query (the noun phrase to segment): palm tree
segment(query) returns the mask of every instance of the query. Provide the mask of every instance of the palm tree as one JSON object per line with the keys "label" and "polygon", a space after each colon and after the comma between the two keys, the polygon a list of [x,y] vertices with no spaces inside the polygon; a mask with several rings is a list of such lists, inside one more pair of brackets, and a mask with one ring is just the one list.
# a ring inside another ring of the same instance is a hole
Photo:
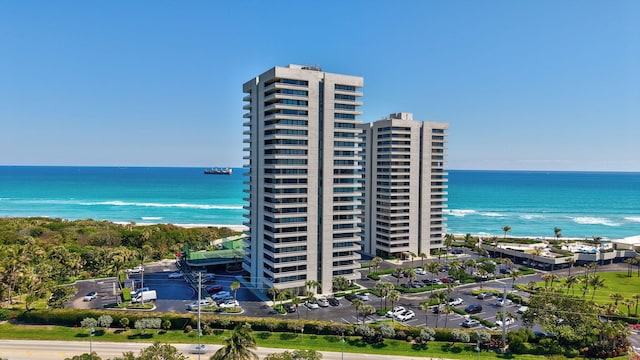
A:
{"label": "palm tree", "polygon": [[640,294],[637,294],[632,296],[632,297],[635,301],[635,314],[637,317],[638,313],[638,308],[640,301]]}
{"label": "palm tree", "polygon": [[376,312],[375,308],[371,305],[367,305],[369,304],[362,306],[363,317],[362,322],[364,324],[367,317],[368,316],[375,313]]}
{"label": "palm tree", "polygon": [[516,270],[512,270],[510,274],[510,275],[512,279],[512,289],[515,284],[515,281],[519,278],[521,277],[521,272]]}
{"label": "palm tree", "polygon": [[298,296],[296,295],[293,295],[292,299],[291,297],[291,304],[295,306],[297,315],[298,316],[298,320],[300,320],[300,317],[299,306],[302,302],[302,299]]}
{"label": "palm tree", "polygon": [[427,259],[427,255],[423,252],[418,255],[421,259],[421,266],[424,270],[424,261],[426,257]]}
{"label": "palm tree", "polygon": [[589,285],[591,285],[593,289],[592,297],[592,301],[595,295],[596,289],[604,287],[604,279],[602,279],[599,275],[595,274],[589,280]]}
{"label": "palm tree", "polygon": [[[439,295],[443,292],[438,292],[436,293],[432,292],[429,296],[429,297],[431,300],[435,300],[437,303],[436,307],[437,305],[438,309],[440,306],[441,296]],[[438,323],[440,311],[438,310],[436,313],[436,317],[435,328],[438,328]]]}
{"label": "palm tree", "polygon": [[376,272],[379,266],[383,261],[384,260],[380,257],[376,256],[371,261],[371,267],[373,267],[374,271],[375,272]]}
{"label": "palm tree", "polygon": [[576,284],[580,283],[581,280],[576,276],[569,275],[566,279],[565,277],[565,283],[567,287],[567,294],[570,289],[572,292],[572,296],[573,294],[573,289]]}
{"label": "palm tree", "polygon": [[561,231],[562,231],[561,228],[557,227],[554,227],[554,236],[556,241],[558,241],[561,236],[562,236]]}
{"label": "palm tree", "polygon": [[258,355],[253,350],[257,349],[256,343],[251,331],[249,324],[244,324],[236,327],[233,332],[230,338],[224,339],[225,345],[214,353],[210,358],[210,360],[259,360]]}
{"label": "palm tree", "polygon": [[432,287],[431,291],[433,292],[434,286],[435,275],[437,275],[438,274],[440,269],[440,265],[437,263],[433,261],[429,261],[426,265],[426,269],[424,269],[432,274],[432,279],[431,283]]}
{"label": "palm tree", "polygon": [[[393,307],[395,303],[397,303],[400,299],[400,292],[396,290],[391,290],[389,293],[388,297],[391,304],[391,307]],[[392,316],[392,321],[393,323],[394,319]]]}
{"label": "palm tree", "polygon": [[424,311],[425,315],[425,327],[428,326],[428,313],[431,308],[431,307],[428,302],[422,302],[424,303],[420,303],[420,308]]}
{"label": "palm tree", "polygon": [[502,230],[504,233],[504,240],[506,240],[507,233],[511,231],[511,227],[507,225],[503,227]]}
{"label": "palm tree", "polygon": [[409,252],[409,255],[411,263],[411,268],[413,268],[413,263],[414,259],[417,255],[415,253],[411,252]]}
{"label": "palm tree", "polygon": [[275,308],[276,304],[276,300],[277,296],[280,292],[280,289],[276,288],[278,287],[272,286],[268,291],[268,292],[272,297],[273,301],[273,305]]}
{"label": "palm tree", "polygon": [[566,263],[569,264],[569,269],[568,276],[571,276],[571,270],[576,260],[575,259],[572,254],[572,256],[568,258],[566,258]]}
{"label": "palm tree", "polygon": [[358,311],[364,304],[362,300],[358,299],[353,299],[351,303],[352,307],[353,305],[356,311],[356,324],[357,324],[359,320],[359,316]]}
{"label": "palm tree", "polygon": [[627,263],[628,267],[628,277],[632,277],[632,266],[638,261],[634,258],[627,258],[629,259],[625,259],[625,263]]}
{"label": "palm tree", "polygon": [[314,280],[308,280],[305,282],[305,286],[306,286],[308,291],[314,290],[314,294],[320,285],[320,284],[318,281]]}
{"label": "palm tree", "polygon": [[237,296],[237,291],[240,287],[241,286],[239,282],[235,281],[231,283],[230,286],[231,291],[233,291],[234,296],[234,300],[237,300],[236,294]]}
{"label": "palm tree", "polygon": [[625,300],[621,302],[623,303],[622,304],[627,306],[628,310],[628,314],[627,316],[631,317],[631,310],[630,312],[631,306],[632,306],[636,303],[635,302],[630,300]]}
{"label": "palm tree", "polygon": [[618,301],[623,300],[624,300],[624,296],[622,294],[618,293],[612,293],[608,295],[610,296],[609,297],[614,300],[615,307],[616,306],[618,306]]}

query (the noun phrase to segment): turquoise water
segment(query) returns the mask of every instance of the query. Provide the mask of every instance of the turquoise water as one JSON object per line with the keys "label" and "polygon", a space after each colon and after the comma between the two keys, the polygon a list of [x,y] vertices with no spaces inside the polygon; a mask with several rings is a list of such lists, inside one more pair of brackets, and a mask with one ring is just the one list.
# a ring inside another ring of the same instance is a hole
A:
{"label": "turquoise water", "polygon": [[[54,218],[107,220],[117,222],[156,223],[169,223],[181,225],[240,225],[243,221],[243,169],[234,169],[233,175],[203,175],[203,168],[79,167],[24,167],[0,166],[0,216],[45,216]],[[640,234],[640,173],[537,172],[515,171],[471,171],[449,170],[449,191],[448,232],[490,235],[503,235],[502,229],[506,224],[512,228],[510,235],[519,236],[554,237],[553,227],[561,227],[563,236],[581,238],[595,236],[618,238]]]}

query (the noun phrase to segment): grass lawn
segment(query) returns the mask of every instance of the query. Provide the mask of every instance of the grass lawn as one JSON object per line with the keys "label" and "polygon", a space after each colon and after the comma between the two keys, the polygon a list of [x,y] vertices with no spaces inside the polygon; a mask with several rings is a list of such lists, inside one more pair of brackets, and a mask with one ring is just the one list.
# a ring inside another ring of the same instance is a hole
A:
{"label": "grass lawn", "polygon": [[[402,341],[386,339],[383,344],[368,344],[361,341],[359,337],[346,337],[344,351],[348,353],[363,353],[453,359],[467,359],[479,357],[474,344],[456,344],[453,348],[449,342],[431,342],[426,345],[417,345]],[[290,349],[306,349],[322,351],[341,352],[342,344],[339,336],[326,336],[306,334],[255,332],[254,336],[259,347]],[[75,341],[88,341],[88,331],[84,329],[56,326],[42,326],[16,325],[5,323],[0,325],[0,338],[5,339],[62,340]],[[158,332],[157,330],[148,330],[146,334],[141,334],[136,330],[120,331],[112,329],[106,331],[98,328],[92,341],[125,342],[150,342],[159,341],[163,343],[196,343],[195,333],[187,334],[181,331]],[[203,335],[201,339],[202,343],[217,344],[222,344],[225,337],[230,336],[230,331],[217,331],[210,335]],[[479,354],[481,359],[493,359],[504,358],[504,355],[484,351]],[[512,355],[511,359],[538,360],[543,356],[527,355]]]}
{"label": "grass lawn", "polygon": [[[598,272],[597,275],[604,280],[604,287],[598,288],[594,295],[593,290],[590,286],[589,290],[586,294],[586,299],[591,300],[600,305],[612,303],[616,302],[608,296],[615,293],[621,294],[627,300],[635,302],[634,295],[640,294],[640,278],[634,270],[632,277],[628,277],[626,272]],[[617,301],[618,303],[618,309],[620,314],[627,315],[628,311],[628,307],[621,302],[625,300]],[[583,283],[574,285],[573,294],[577,296],[582,296]],[[585,273],[578,271],[571,273],[582,279]],[[564,284],[564,278],[554,282],[554,287],[560,284]],[[635,306],[631,306],[631,315],[635,315]],[[566,293],[570,294],[573,292],[565,288]],[[544,282],[540,282],[539,285],[544,288]]]}

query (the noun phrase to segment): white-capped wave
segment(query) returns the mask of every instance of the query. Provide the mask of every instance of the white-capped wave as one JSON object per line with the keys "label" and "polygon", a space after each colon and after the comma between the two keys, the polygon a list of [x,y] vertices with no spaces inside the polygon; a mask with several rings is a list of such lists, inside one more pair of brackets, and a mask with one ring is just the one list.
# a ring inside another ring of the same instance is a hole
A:
{"label": "white-capped wave", "polygon": [[633,222],[640,222],[640,216],[632,216],[628,217],[624,217],[625,220]]}
{"label": "white-capped wave", "polygon": [[146,217],[144,216],[140,218],[143,220],[160,220],[164,218],[162,217]]}
{"label": "white-capped wave", "polygon": [[505,215],[500,213],[494,212],[483,212],[478,214],[482,215],[480,216],[493,217],[504,217]]}
{"label": "white-capped wave", "polygon": [[90,206],[99,205],[126,206],[169,208],[203,209],[207,210],[210,209],[240,210],[244,207],[237,205],[239,206],[231,205],[220,205],[198,204],[176,203],[159,203],[135,202],[113,201],[104,201],[102,202],[84,202],[79,204],[84,205]]}
{"label": "white-capped wave", "polygon": [[539,219],[544,217],[543,215],[525,214],[524,215],[520,215],[520,218],[524,220],[528,220]]}
{"label": "white-capped wave", "polygon": [[444,212],[452,216],[461,217],[463,217],[467,215],[472,214],[476,212],[475,210],[455,209],[449,209]]}
{"label": "white-capped wave", "polygon": [[576,223],[580,224],[595,225],[602,225],[615,227],[616,226],[620,226],[620,224],[612,221],[606,218],[592,217],[573,217],[572,220]]}

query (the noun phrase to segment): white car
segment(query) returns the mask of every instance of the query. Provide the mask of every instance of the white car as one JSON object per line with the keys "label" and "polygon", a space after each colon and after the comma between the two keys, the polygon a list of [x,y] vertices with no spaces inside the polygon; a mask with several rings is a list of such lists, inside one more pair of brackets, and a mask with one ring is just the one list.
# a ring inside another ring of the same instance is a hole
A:
{"label": "white car", "polygon": [[420,275],[427,275],[427,273],[424,269],[420,268],[417,268],[414,270],[415,274]]}
{"label": "white car", "polygon": [[203,344],[198,344],[200,345],[192,345],[189,349],[189,353],[194,354],[205,354],[208,350],[208,349],[207,345]]}
{"label": "white car", "polygon": [[318,303],[314,302],[308,302],[308,301],[303,304],[309,309],[319,309],[319,307]]}
{"label": "white car", "polygon": [[329,302],[326,298],[322,297],[317,299],[317,304],[321,307],[328,307],[330,306]]}
{"label": "white car", "polygon": [[221,308],[231,308],[240,306],[239,302],[236,300],[230,299],[218,305]]}
{"label": "white car", "polygon": [[136,266],[136,267],[129,269],[126,270],[126,272],[130,274],[137,273],[142,273],[144,270],[142,266]]}
{"label": "white car", "polygon": [[171,279],[178,279],[183,277],[183,274],[179,272],[175,272],[168,274],[168,278]]}
{"label": "white car", "polygon": [[401,313],[405,312],[406,309],[402,306],[396,306],[391,310],[390,310],[386,313],[386,317],[387,317],[391,318],[396,316]]}
{"label": "white car", "polygon": [[231,296],[230,292],[226,291],[221,291],[211,296],[211,298],[215,301],[225,299],[231,297]]}
{"label": "white car", "polygon": [[[504,325],[507,326],[512,325],[515,321],[516,320],[510,317],[507,317],[504,322]],[[503,326],[503,321],[499,320],[498,320],[495,322],[496,326],[501,327]]]}
{"label": "white car", "polygon": [[369,298],[368,293],[359,293],[355,295],[357,296],[356,297],[362,301],[369,301]]}
{"label": "white car", "polygon": [[405,310],[405,311],[395,316],[398,321],[407,321],[412,319],[415,318],[415,313],[411,310]]}
{"label": "white car", "polygon": [[508,305],[512,303],[512,300],[506,299],[506,300],[502,298],[498,300],[495,305],[499,307],[502,307]]}
{"label": "white car", "polygon": [[83,301],[91,301],[97,297],[97,292],[93,291],[84,296]]}
{"label": "white car", "polygon": [[197,300],[187,305],[187,310],[195,310],[198,308],[198,304],[200,307],[204,307],[209,306],[212,304],[211,301],[203,299],[199,301],[197,301]]}
{"label": "white car", "polygon": [[448,304],[450,306],[457,306],[463,304],[464,300],[461,298],[450,298]]}
{"label": "white car", "polygon": [[527,306],[522,306],[518,308],[516,312],[519,314],[522,314],[528,310],[530,308]]}
{"label": "white car", "polygon": [[480,321],[470,318],[466,318],[461,324],[462,327],[469,328],[474,327],[480,325]]}

